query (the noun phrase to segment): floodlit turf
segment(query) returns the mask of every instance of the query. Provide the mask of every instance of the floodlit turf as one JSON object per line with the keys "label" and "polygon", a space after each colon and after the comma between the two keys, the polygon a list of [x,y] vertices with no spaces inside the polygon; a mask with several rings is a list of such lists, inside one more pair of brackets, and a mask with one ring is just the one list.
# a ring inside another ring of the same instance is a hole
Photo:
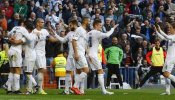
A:
{"label": "floodlit turf", "polygon": [[46,93],[47,91],[48,95],[6,95],[4,90],[0,89],[0,100],[175,100],[175,90],[172,90],[172,94],[170,96],[164,95],[166,96],[161,96],[160,93],[161,93],[165,90],[161,89],[142,89],[138,90],[134,89],[130,90],[110,90],[116,93],[113,95],[102,95],[100,90],[96,89],[92,89],[86,90],[86,95],[81,96],[79,95],[66,95],[58,94],[58,93],[63,91],[61,90],[59,90],[59,91],[55,89],[46,90]]}

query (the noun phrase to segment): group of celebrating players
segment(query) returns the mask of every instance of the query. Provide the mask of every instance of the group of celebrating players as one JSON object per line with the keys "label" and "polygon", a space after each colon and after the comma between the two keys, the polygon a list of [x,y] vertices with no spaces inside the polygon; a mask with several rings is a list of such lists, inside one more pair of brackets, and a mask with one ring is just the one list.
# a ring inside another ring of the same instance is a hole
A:
{"label": "group of celebrating players", "polygon": [[[93,29],[87,33],[87,28],[90,23],[90,19],[87,17],[83,18],[81,26],[78,26],[78,22],[75,20],[71,20],[69,23],[70,32],[64,37],[61,37],[54,32],[50,33],[44,28],[44,20],[39,17],[36,21],[36,25],[29,21],[21,21],[18,26],[14,27],[8,34],[10,44],[11,44],[10,48],[8,52],[10,67],[10,71],[7,82],[2,86],[7,90],[7,94],[23,94],[20,90],[20,82],[21,66],[25,66],[24,67],[25,71],[28,80],[27,87],[27,94],[31,94],[35,93],[42,94],[47,94],[43,89],[43,75],[46,69],[46,65],[45,48],[46,40],[53,42],[59,41],[65,43],[63,42],[68,42],[69,50],[66,67],[65,89],[62,94],[70,94],[73,90],[74,94],[81,95],[85,94],[84,89],[84,82],[89,70],[88,64],[91,69],[97,71],[98,75],[98,81],[101,87],[102,93],[111,95],[115,93],[106,90],[104,83],[104,74],[101,63],[98,59],[98,46],[103,38],[109,37],[114,31],[118,24],[114,25],[109,32],[105,33],[101,33],[102,25],[101,20],[94,20],[93,25]],[[175,44],[175,24],[172,24],[172,35],[168,35],[163,32],[159,26],[155,27],[157,35],[161,38],[168,41],[168,46],[167,55],[163,69],[164,75],[167,79],[167,83],[169,83],[170,79],[175,82],[175,77],[171,73],[175,63],[175,50],[174,52]],[[35,65],[37,69],[37,82],[32,75]],[[71,79],[71,74],[72,70],[76,72],[73,85],[71,88],[72,77]],[[26,57],[22,58],[22,51],[24,49],[25,56]],[[22,64],[23,61],[23,65]]]}

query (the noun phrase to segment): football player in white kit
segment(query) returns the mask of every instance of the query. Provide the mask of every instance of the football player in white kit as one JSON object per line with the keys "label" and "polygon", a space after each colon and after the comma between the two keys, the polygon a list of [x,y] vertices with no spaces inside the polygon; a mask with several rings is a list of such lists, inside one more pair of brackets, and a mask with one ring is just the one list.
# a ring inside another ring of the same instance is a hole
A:
{"label": "football player in white kit", "polygon": [[12,94],[10,93],[18,94],[22,94],[22,92],[20,92],[20,78],[22,62],[22,55],[21,57],[22,51],[22,45],[26,40],[23,36],[22,32],[23,33],[29,34],[28,33],[28,32],[24,26],[23,28],[24,23],[25,22],[21,20],[19,24],[21,26],[17,26],[12,29],[8,34],[9,38],[9,40],[11,44],[8,54],[9,57],[10,71],[7,82],[6,83],[4,86],[5,87],[6,85],[7,89],[7,94]]}
{"label": "football player in white kit", "polygon": [[46,39],[47,39],[52,42],[54,42],[58,40],[53,36],[50,35],[46,29],[43,29],[44,25],[44,20],[42,18],[38,18],[36,21],[36,27],[33,31],[34,34],[37,34],[38,38],[38,41],[35,47],[36,55],[36,66],[38,70],[38,74],[37,75],[39,90],[38,89],[38,94],[47,94],[43,89],[43,87],[44,73],[46,70],[46,64],[45,49]]}
{"label": "football player in white kit", "polygon": [[169,95],[170,95],[170,83],[171,83],[169,79],[171,79],[174,83],[175,81],[175,76],[171,74],[173,68],[175,64],[175,23],[172,23],[172,25],[169,24],[169,27],[172,29],[170,30],[172,34],[170,35],[165,34],[158,25],[157,28],[158,32],[156,32],[158,36],[159,37],[164,40],[168,41],[168,45],[167,54],[164,65],[162,70],[164,77],[169,78],[167,79],[166,80],[166,84],[167,82],[166,87],[166,94]]}
{"label": "football player in white kit", "polygon": [[[31,94],[35,93],[38,89],[39,88],[36,81],[32,75],[33,70],[34,70],[36,58],[36,54],[35,47],[37,43],[37,38],[38,38],[37,34],[35,34],[33,33],[33,29],[35,28],[33,23],[30,21],[26,21],[25,23],[27,30],[28,28],[29,34],[29,35],[24,33],[25,35],[26,38],[27,36],[26,43],[24,45],[25,58],[24,59],[24,70],[27,76],[27,90],[26,94]],[[32,89],[34,88],[35,90]]]}
{"label": "football player in white kit", "polygon": [[78,27],[76,30],[72,40],[72,44],[74,53],[75,65],[78,70],[81,70],[81,72],[78,76],[78,73],[75,78],[75,82],[72,88],[71,89],[75,94],[80,95],[84,94],[84,88],[85,87],[81,86],[79,91],[79,87],[80,82],[83,86],[84,81],[87,76],[87,74],[89,71],[88,65],[87,62],[85,55],[85,52],[87,48],[87,33],[86,29],[88,26],[90,22],[90,19],[88,17],[84,17],[82,21],[82,26]]}
{"label": "football player in white kit", "polygon": [[69,27],[71,31],[67,34],[64,38],[59,36],[60,35],[55,34],[56,38],[63,43],[68,42],[69,53],[68,54],[66,67],[66,71],[65,84],[65,89],[62,94],[70,94],[69,87],[70,89],[72,81],[71,76],[71,72],[75,70],[76,69],[75,66],[73,55],[73,54],[72,39],[75,31],[78,26],[78,22],[75,20],[71,20],[69,23]]}
{"label": "football player in white kit", "polygon": [[101,20],[94,20],[93,24],[93,28],[95,28],[89,32],[88,31],[89,46],[88,59],[89,57],[88,61],[92,70],[96,70],[98,74],[98,81],[102,89],[102,93],[105,94],[110,94],[108,95],[114,94],[113,92],[109,92],[105,89],[104,82],[104,72],[102,68],[101,62],[98,59],[98,47],[103,38],[106,38],[110,36],[114,31],[114,29],[119,25],[115,25],[113,28],[112,27],[110,31],[106,33],[102,33],[101,31],[102,29],[102,25]]}

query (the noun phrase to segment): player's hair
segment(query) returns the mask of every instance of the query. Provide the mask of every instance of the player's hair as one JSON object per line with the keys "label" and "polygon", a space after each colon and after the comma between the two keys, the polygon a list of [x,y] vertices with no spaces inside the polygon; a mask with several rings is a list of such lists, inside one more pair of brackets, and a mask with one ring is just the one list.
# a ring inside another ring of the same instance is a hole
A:
{"label": "player's hair", "polygon": [[95,21],[94,19],[93,26],[94,28],[95,26],[96,25],[101,23],[101,20],[97,19]]}
{"label": "player's hair", "polygon": [[113,36],[112,39],[117,38],[118,39],[116,36]]}
{"label": "player's hair", "polygon": [[36,27],[35,26],[32,21],[28,20],[27,20],[24,22],[26,29],[31,30],[32,30]]}
{"label": "player's hair", "polygon": [[171,24],[173,29],[175,29],[175,22],[174,22],[172,23]]}
{"label": "player's hair", "polygon": [[86,22],[85,21],[89,20],[89,17],[83,17],[82,19],[82,23]]}
{"label": "player's hair", "polygon": [[37,18],[36,21],[36,25],[40,20],[44,20],[41,18]]}
{"label": "player's hair", "polygon": [[74,19],[72,20],[71,20],[68,22],[74,25],[78,26],[78,21]]}
{"label": "player's hair", "polygon": [[25,22],[24,19],[20,19],[18,23],[18,26],[20,26]]}

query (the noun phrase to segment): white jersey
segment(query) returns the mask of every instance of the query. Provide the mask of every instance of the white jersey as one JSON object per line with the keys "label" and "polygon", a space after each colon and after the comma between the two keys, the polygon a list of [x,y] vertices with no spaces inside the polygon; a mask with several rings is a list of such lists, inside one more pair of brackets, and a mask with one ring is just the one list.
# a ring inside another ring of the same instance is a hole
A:
{"label": "white jersey", "polygon": [[165,34],[161,29],[160,32],[160,33],[156,31],[157,34],[160,39],[168,41],[167,55],[166,56],[165,62],[163,67],[162,72],[167,72],[171,73],[175,63],[175,55],[174,57],[175,53],[175,35],[169,35]]}
{"label": "white jersey", "polygon": [[72,41],[73,35],[76,33],[74,31],[70,31],[65,37],[61,37],[56,34],[56,38],[63,43],[68,42],[68,46],[69,50],[68,58],[73,58],[73,55],[74,51],[73,53]]}
{"label": "white jersey", "polygon": [[45,49],[46,39],[48,35],[49,37],[49,34],[47,30],[45,29],[41,29],[40,31],[36,29],[34,29],[33,31],[34,33],[37,32],[35,33],[39,32],[38,39],[38,41],[35,47],[36,53],[38,55],[45,55]]}
{"label": "white jersey", "polygon": [[33,39],[30,41],[26,41],[25,46],[24,44],[25,57],[26,59],[31,60],[35,60],[36,58],[36,54],[35,47],[38,41],[37,39],[38,39],[37,35],[32,32],[31,34],[30,32],[30,37]]}
{"label": "white jersey", "polygon": [[161,29],[159,34],[159,32],[156,32],[160,39],[161,38],[163,40],[164,40],[168,41],[168,47],[167,52],[166,59],[169,58],[175,58],[174,54],[175,56],[175,35],[169,35],[165,34]]}
{"label": "white jersey", "polygon": [[98,57],[98,47],[103,38],[109,37],[113,32],[115,30],[112,28],[109,32],[105,33],[103,33],[100,31],[96,30],[92,30],[89,32],[88,33],[87,38],[88,36],[89,50],[89,56],[94,57]]}
{"label": "white jersey", "polygon": [[171,36],[172,40],[168,40],[168,43],[167,56],[165,57],[170,58],[175,57],[175,35],[168,35]]}
{"label": "white jersey", "polygon": [[[23,27],[21,26],[17,26],[13,28],[8,34],[8,36],[15,36],[16,38],[16,40],[22,40],[24,43],[26,40],[24,36],[23,38],[23,33],[27,33],[28,35],[28,31]],[[17,45],[13,45],[13,43],[10,48],[10,49],[15,50],[20,53],[22,53],[22,45],[21,44]]]}
{"label": "white jersey", "polygon": [[168,44],[167,54],[166,57],[165,62],[163,67],[162,72],[167,72],[171,73],[174,67],[175,63],[175,35],[169,35]]}
{"label": "white jersey", "polygon": [[75,39],[77,43],[77,46],[78,54],[83,55],[85,55],[85,50],[87,46],[88,41],[87,37],[87,33],[85,29],[81,26],[77,28],[73,37],[74,41]]}

